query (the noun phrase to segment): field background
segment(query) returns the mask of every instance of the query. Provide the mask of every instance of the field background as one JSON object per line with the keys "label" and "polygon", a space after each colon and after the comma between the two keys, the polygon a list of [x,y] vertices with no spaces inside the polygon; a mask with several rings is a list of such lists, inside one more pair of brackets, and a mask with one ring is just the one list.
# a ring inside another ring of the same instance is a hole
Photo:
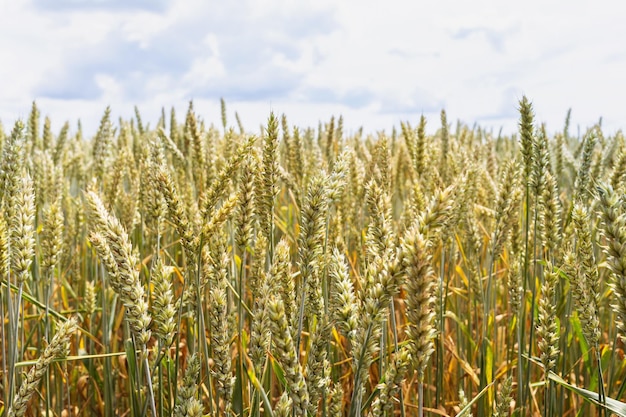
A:
{"label": "field background", "polygon": [[[626,325],[626,222],[623,194],[626,170],[626,144],[621,132],[605,136],[600,122],[578,135],[570,133],[569,116],[555,135],[534,120],[532,105],[525,97],[519,103],[519,133],[510,137],[449,120],[442,110],[440,120],[412,119],[386,132],[344,132],[342,116],[309,128],[292,126],[287,115],[270,115],[260,132],[254,134],[222,103],[222,120],[206,120],[190,105],[185,115],[165,111],[155,125],[144,122],[138,109],[132,118],[113,120],[108,107],[93,138],[68,122],[56,133],[34,102],[29,119],[1,129],[0,191],[1,199],[0,235],[2,362],[0,411],[5,415],[196,415],[284,416],[499,415],[626,415],[624,397],[626,370],[622,339]],[[435,134],[427,134],[426,124],[437,127]]]}

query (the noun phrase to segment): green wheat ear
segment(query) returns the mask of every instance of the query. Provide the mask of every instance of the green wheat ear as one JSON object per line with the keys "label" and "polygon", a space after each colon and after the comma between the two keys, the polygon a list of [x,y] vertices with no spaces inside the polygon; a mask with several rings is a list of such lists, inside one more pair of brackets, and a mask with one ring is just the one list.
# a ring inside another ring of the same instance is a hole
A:
{"label": "green wheat ear", "polygon": [[538,318],[537,327],[538,349],[540,353],[540,358],[544,367],[546,381],[548,378],[549,373],[555,371],[559,350],[558,344],[559,340],[559,333],[556,307],[555,302],[555,292],[558,281],[558,275],[557,271],[553,270],[552,265],[548,262],[546,266],[544,283],[541,288],[541,295],[538,304]]}
{"label": "green wheat ear", "polygon": [[68,348],[69,339],[78,327],[77,319],[73,317],[60,325],[55,335],[35,364],[30,370],[23,381],[13,401],[13,405],[8,412],[8,416],[13,417],[20,417],[25,415],[30,400],[53,360],[65,356]]}
{"label": "green wheat ear", "polygon": [[182,380],[182,384],[178,391],[174,413],[174,417],[201,417],[203,414],[203,407],[201,401],[196,398],[198,390],[197,382],[201,367],[201,363],[199,357],[194,354],[188,360],[186,369]]}
{"label": "green wheat ear", "polygon": [[267,305],[267,310],[271,328],[272,338],[272,343],[276,349],[276,356],[283,368],[287,385],[287,391],[293,403],[294,411],[296,415],[302,416],[306,415],[309,404],[309,398],[307,386],[303,375],[302,368],[297,359],[297,350],[291,335],[290,326],[286,316],[282,299],[275,297],[271,297]]}
{"label": "green wheat ear", "polygon": [[520,139],[521,151],[523,159],[524,175],[525,181],[530,181],[531,174],[533,163],[533,143],[535,142],[534,133],[534,115],[532,105],[525,95],[520,102],[519,106],[520,118],[519,131],[520,129]]}
{"label": "green wheat ear", "polygon": [[409,350],[412,366],[417,372],[418,381],[423,382],[426,367],[429,359],[434,350],[433,342],[436,332],[434,327],[435,313],[433,306],[435,300],[434,293],[435,276],[431,266],[430,242],[425,239],[419,231],[413,229],[403,243],[403,265],[406,275],[405,281],[407,297],[406,301],[406,311],[408,323],[406,331],[409,342]]}

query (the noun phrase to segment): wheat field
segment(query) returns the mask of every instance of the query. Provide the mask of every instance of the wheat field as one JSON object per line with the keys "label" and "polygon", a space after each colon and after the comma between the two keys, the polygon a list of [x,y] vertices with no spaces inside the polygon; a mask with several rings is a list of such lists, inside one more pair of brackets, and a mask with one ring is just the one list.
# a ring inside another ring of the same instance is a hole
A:
{"label": "wheat field", "polygon": [[108,107],[93,138],[67,122],[57,134],[34,102],[29,119],[0,128],[0,295],[1,341],[0,416],[233,416],[250,417],[533,416],[626,415],[626,361],[624,350],[626,323],[626,141],[621,133],[604,133],[600,122],[580,135],[571,135],[568,115],[554,135],[536,121],[530,100],[519,101],[519,132],[512,136],[494,135],[491,130],[449,122],[443,110],[439,120],[418,119],[402,123],[388,133],[344,132],[341,116],[307,129],[291,126],[286,115],[271,115],[260,130],[242,126],[237,113],[232,123],[223,99],[221,120],[206,120],[190,105],[183,119],[172,110],[151,127],[139,115],[115,122]]}

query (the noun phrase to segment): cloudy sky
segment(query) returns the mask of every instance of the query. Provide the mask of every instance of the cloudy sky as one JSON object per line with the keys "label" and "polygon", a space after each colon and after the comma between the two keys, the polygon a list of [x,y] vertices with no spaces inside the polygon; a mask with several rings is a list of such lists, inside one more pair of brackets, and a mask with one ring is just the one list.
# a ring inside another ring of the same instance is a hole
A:
{"label": "cloudy sky", "polygon": [[415,123],[423,112],[434,129],[438,124],[438,112],[445,107],[450,120],[461,120],[511,132],[516,129],[518,100],[525,94],[533,101],[538,120],[546,122],[550,130],[560,130],[568,108],[572,107],[573,125],[588,126],[602,117],[604,126],[612,132],[626,125],[626,6],[620,1],[471,1],[457,0],[424,1],[312,0],[0,0],[0,118],[5,126],[27,116],[32,100],[36,100],[43,113],[51,116],[55,130],[66,120],[82,119],[87,130],[94,131],[105,107],[111,105],[115,116],[130,117],[136,104],[147,122],[155,123],[162,107],[175,106],[182,114],[191,98],[202,117],[219,125],[219,97],[225,98],[232,123],[237,110],[247,128],[255,132],[271,111],[287,114],[290,122],[308,127],[342,113],[347,131],[363,126],[367,131],[388,130],[404,119]]}

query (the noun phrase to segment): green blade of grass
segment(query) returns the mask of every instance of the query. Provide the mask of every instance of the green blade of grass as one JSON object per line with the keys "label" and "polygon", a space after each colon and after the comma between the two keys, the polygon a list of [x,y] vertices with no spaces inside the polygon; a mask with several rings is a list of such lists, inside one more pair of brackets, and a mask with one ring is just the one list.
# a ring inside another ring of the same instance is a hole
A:
{"label": "green blade of grass", "polygon": [[549,374],[549,379],[562,386],[572,392],[577,394],[587,401],[598,407],[602,408],[621,417],[626,417],[626,403],[617,400],[606,396],[606,404],[602,404],[598,402],[598,393],[582,388],[573,385],[567,382],[557,375],[551,372]]}

